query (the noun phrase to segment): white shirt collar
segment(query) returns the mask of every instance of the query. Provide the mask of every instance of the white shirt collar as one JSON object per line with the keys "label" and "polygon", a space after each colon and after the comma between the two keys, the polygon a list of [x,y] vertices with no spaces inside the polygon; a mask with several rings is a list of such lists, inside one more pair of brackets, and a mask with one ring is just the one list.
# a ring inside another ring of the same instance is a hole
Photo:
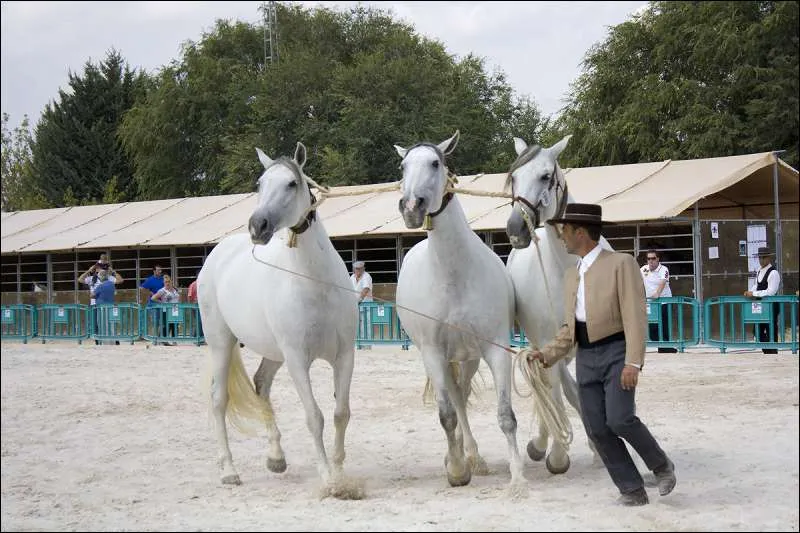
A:
{"label": "white shirt collar", "polygon": [[592,250],[581,259],[579,268],[580,272],[586,272],[591,266],[597,258],[602,250],[602,248],[599,243],[592,249]]}

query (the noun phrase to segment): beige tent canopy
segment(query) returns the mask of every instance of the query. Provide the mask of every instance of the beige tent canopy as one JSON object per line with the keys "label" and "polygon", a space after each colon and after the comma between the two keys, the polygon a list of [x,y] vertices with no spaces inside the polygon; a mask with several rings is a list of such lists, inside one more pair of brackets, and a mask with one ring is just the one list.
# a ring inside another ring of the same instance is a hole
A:
{"label": "beige tent canopy", "polygon": [[[717,217],[727,213],[732,218],[772,217],[774,210],[773,172],[775,156],[770,152],[737,156],[585,168],[565,169],[569,190],[577,201],[602,204],[605,219],[618,222],[651,220],[693,215],[694,204]],[[213,244],[229,234],[246,231],[247,218],[255,205],[255,193],[1,213],[1,254],[58,251],[80,249],[132,248]],[[327,199],[319,208],[319,213],[331,237],[390,235],[411,232],[404,225],[397,208],[400,193],[372,190],[386,185],[359,187],[366,193]],[[478,231],[503,230],[510,210],[509,199],[458,195],[473,230]],[[778,159],[778,177],[782,217],[798,217],[798,171]],[[503,173],[460,177],[459,186],[470,189],[499,192],[507,176]],[[336,187],[333,191],[354,191],[349,187]]]}

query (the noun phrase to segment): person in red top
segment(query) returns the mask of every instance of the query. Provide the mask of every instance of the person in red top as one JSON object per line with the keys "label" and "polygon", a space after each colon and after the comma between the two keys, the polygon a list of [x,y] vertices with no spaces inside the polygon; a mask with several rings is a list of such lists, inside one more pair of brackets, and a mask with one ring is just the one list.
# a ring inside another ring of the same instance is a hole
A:
{"label": "person in red top", "polygon": [[[197,279],[199,276],[200,270],[198,270],[195,277],[194,281],[190,284],[188,288],[187,299],[189,303],[197,303]],[[199,310],[195,315],[195,320],[198,326],[197,331],[198,338],[203,336],[203,330],[199,312]]]}

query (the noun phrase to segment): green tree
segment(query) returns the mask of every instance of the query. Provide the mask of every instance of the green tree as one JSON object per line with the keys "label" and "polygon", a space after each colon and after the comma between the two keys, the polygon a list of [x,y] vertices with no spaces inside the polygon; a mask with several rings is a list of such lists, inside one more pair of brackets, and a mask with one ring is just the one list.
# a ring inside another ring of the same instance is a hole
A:
{"label": "green tree", "polygon": [[115,178],[116,199],[122,201],[136,199],[136,192],[132,166],[117,137],[117,129],[124,115],[147,90],[148,82],[146,73],[131,71],[118,52],[113,50],[97,65],[87,62],[81,75],[69,73],[69,90],[59,90],[59,98],[47,105],[35,130],[35,139],[32,146],[32,161],[31,180],[50,205],[85,204],[102,202],[110,181]]}
{"label": "green tree", "polygon": [[797,168],[799,135],[798,80],[798,2],[652,2],[642,14],[613,28],[608,38],[587,52],[583,73],[572,87],[567,106],[555,125],[556,131],[574,134],[564,161],[571,166],[609,165],[668,159],[704,158],[785,149],[784,159]]}
{"label": "green tree", "polygon": [[22,123],[12,130],[9,127],[10,116],[6,113],[2,113],[2,160],[1,164],[2,188],[1,203],[0,208],[5,212],[47,207],[47,203],[31,182],[30,173],[32,136],[27,115],[23,117]]}
{"label": "green tree", "polygon": [[408,144],[424,140],[439,142],[461,129],[461,145],[453,155],[452,170],[462,173],[496,169],[497,160],[510,164],[513,128],[540,129],[541,116],[531,100],[515,98],[502,73],[486,74],[482,60],[471,56],[458,60],[447,54],[442,44],[418,36],[413,29],[380,10],[360,6],[345,12],[278,4],[279,61],[265,64],[262,26],[221,21],[197,43],[187,42],[182,59],[161,70],[156,89],[125,117],[120,136],[136,164],[136,179],[147,198],[252,191],[261,169],[253,148],[260,147],[272,156],[292,154],[297,140],[309,148],[308,174],[327,184],[352,184],[391,181],[399,178],[393,143]]}

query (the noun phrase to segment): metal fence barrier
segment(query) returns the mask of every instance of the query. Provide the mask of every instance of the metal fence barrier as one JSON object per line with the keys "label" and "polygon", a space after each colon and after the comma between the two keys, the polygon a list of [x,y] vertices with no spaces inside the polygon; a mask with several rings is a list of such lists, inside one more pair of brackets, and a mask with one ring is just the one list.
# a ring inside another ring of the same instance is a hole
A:
{"label": "metal fence barrier", "polygon": [[36,307],[37,315],[36,321],[37,327],[37,336],[43,344],[48,340],[77,340],[79,344],[89,337],[90,329],[88,306],[81,304],[43,304]]}
{"label": "metal fence barrier", "polygon": [[400,344],[403,350],[408,350],[411,343],[410,339],[401,325],[396,312],[395,303],[359,302],[359,320],[356,341],[356,348],[361,349],[377,344]]}
{"label": "metal fence barrier", "polygon": [[653,299],[647,299],[646,306],[649,333],[647,346],[666,347],[675,348],[681,352],[685,352],[685,347],[700,344],[700,311],[701,307],[698,301],[694,298],[679,296]]}
{"label": "metal fence barrier", "polygon": [[199,345],[204,342],[204,338],[198,303],[155,303],[140,310],[140,324],[144,325],[140,329],[141,337],[156,344],[192,343]]}
{"label": "metal fence barrier", "polygon": [[0,312],[1,324],[2,340],[20,340],[25,344],[37,334],[37,314],[34,306],[25,304],[15,304],[13,305],[3,305]]}
{"label": "metal fence barrier", "polygon": [[126,342],[132,344],[140,337],[140,309],[138,304],[130,303],[118,303],[113,304],[101,304],[90,306],[89,311],[91,317],[90,326],[90,338],[100,342]]}
{"label": "metal fence barrier", "polygon": [[723,353],[730,347],[744,347],[758,349],[790,349],[793,354],[798,353],[798,296],[781,295],[755,299],[742,296],[714,297],[704,301],[704,321],[705,343],[718,348]]}

